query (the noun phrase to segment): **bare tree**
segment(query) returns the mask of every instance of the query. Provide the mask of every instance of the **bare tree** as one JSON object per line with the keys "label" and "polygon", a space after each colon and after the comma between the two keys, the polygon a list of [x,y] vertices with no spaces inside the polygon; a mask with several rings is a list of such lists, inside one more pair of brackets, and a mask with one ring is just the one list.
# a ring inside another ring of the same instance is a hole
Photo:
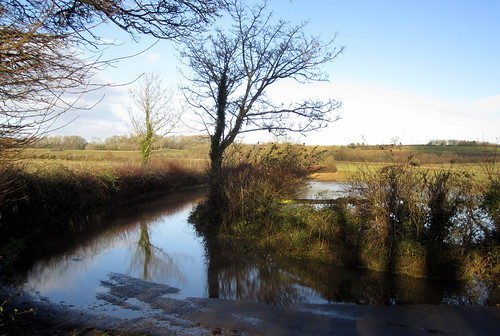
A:
{"label": "bare tree", "polygon": [[[31,144],[34,139],[46,133],[61,114],[77,106],[82,107],[78,102],[83,94],[103,86],[90,84],[90,77],[109,62],[100,59],[99,50],[106,45],[96,33],[95,27],[108,21],[126,31],[134,37],[141,34],[148,34],[158,38],[175,39],[203,30],[205,25],[215,16],[223,1],[214,0],[4,0],[0,2],[0,168],[10,165],[19,148]],[[79,51],[85,48],[96,52],[93,57],[85,59]],[[5,191],[8,178],[0,177],[0,192]]]}
{"label": "bare tree", "polygon": [[260,130],[266,130],[278,134],[289,131],[304,133],[324,127],[332,118],[331,112],[339,108],[341,104],[333,99],[325,101],[310,99],[290,104],[278,104],[266,95],[269,88],[284,79],[293,79],[300,82],[328,80],[321,70],[321,66],[333,60],[344,48],[333,48],[333,40],[327,43],[322,43],[319,38],[306,36],[304,32],[304,24],[293,26],[283,21],[272,24],[272,14],[266,14],[265,4],[251,8],[244,6],[240,0],[233,0],[229,6],[229,10],[233,23],[232,27],[225,31],[218,29],[211,34],[198,35],[196,40],[188,40],[183,55],[193,74],[187,76],[193,86],[185,88],[187,100],[196,111],[203,127],[210,136],[210,187],[208,204],[213,215],[212,225],[217,227],[222,219],[221,213],[225,203],[223,196],[224,179],[222,173],[222,164],[225,151],[234,141],[239,134]]}
{"label": "bare tree", "polygon": [[28,143],[43,129],[47,129],[60,114],[73,107],[79,96],[95,87],[89,88],[89,79],[94,72],[109,62],[100,60],[98,54],[92,59],[84,59],[78,51],[81,47],[91,45],[98,50],[103,44],[93,28],[103,22],[110,21],[134,36],[138,34],[148,34],[158,38],[174,39],[201,31],[222,5],[222,1],[214,0],[53,0],[46,1],[31,0],[4,0],[0,5],[0,101],[0,149]]}
{"label": "bare tree", "polygon": [[86,63],[79,58],[73,47],[72,38],[64,35],[50,35],[37,32],[35,27],[30,32],[25,32],[0,26],[0,38],[2,42],[0,46],[0,127],[1,149],[18,147],[31,142],[34,136],[43,134],[47,126],[51,125],[60,114],[73,107],[79,96],[89,89],[88,84],[88,79],[95,69],[93,63]]}
{"label": "bare tree", "polygon": [[[146,34],[163,39],[173,39],[203,30],[205,25],[217,15],[217,11],[224,6],[224,0],[49,0],[45,1],[35,0],[4,0],[0,6],[0,12],[8,14],[8,21],[13,19],[23,25],[29,25],[39,22],[40,17],[45,17],[44,24],[44,29],[51,33],[58,33],[72,31],[78,33],[82,39],[85,32],[87,42],[95,42],[97,37],[93,28],[103,22],[108,21],[133,35]],[[4,25],[4,20],[0,20],[0,24]]]}
{"label": "bare tree", "polygon": [[157,73],[144,74],[139,80],[135,88],[130,90],[129,94],[133,104],[127,108],[131,121],[132,130],[138,141],[140,147],[142,162],[143,165],[147,165],[150,160],[150,155],[154,142],[170,133],[179,121],[180,115],[179,111],[175,109],[172,104],[172,95],[169,91],[162,87],[161,79]]}

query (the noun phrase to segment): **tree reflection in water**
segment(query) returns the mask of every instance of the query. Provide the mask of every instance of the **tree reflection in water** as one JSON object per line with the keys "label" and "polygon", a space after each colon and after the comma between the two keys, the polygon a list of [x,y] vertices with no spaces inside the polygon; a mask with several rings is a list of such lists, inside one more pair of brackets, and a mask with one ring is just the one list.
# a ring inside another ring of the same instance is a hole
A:
{"label": "tree reflection in water", "polygon": [[210,298],[218,298],[255,301],[278,306],[285,306],[295,302],[306,302],[306,297],[301,291],[301,287],[297,285],[297,277],[285,271],[269,258],[260,258],[249,251],[245,251],[245,247],[241,246],[235,251],[235,246],[223,246],[215,239],[205,238],[208,267],[208,293]]}
{"label": "tree reflection in water", "polygon": [[178,265],[184,260],[178,260],[180,256],[169,254],[162,249],[151,244],[148,220],[141,220],[139,227],[139,239],[137,243],[135,252],[132,257],[129,268],[129,274],[138,274],[142,280],[148,281],[165,282],[165,280],[174,280],[177,284],[181,284],[185,283],[185,277]]}
{"label": "tree reflection in water", "polygon": [[211,298],[246,300],[265,303],[269,305],[284,306],[299,302],[324,302],[378,304],[441,304],[449,301],[450,296],[480,304],[465,293],[459,284],[453,284],[366,270],[344,268],[330,264],[289,259],[271,254],[259,253],[256,245],[237,242],[223,242],[205,237],[208,268],[208,293]]}
{"label": "tree reflection in water", "polygon": [[[129,253],[125,253],[124,257],[129,259],[122,266],[113,264],[117,260],[106,261],[98,266],[106,271],[122,272],[132,276],[146,278],[156,282],[167,283],[177,286],[185,281],[185,277],[179,270],[178,265],[191,261],[187,255],[169,254],[151,244],[150,228],[160,226],[163,219],[176,214],[186,208],[190,208],[204,196],[203,190],[192,190],[134,205],[128,205],[115,208],[107,212],[98,212],[73,223],[73,225],[49,232],[41,232],[28,243],[32,247],[20,261],[13,266],[11,272],[4,277],[12,286],[21,286],[27,290],[37,291],[46,288],[67,288],[75,283],[87,284],[106,276],[99,273],[89,274],[87,270],[92,270],[96,259],[100,259],[107,254],[117,251],[124,246],[133,246]],[[179,280],[173,284],[170,280]],[[111,265],[105,264],[111,261]],[[84,273],[82,277],[77,276]]]}

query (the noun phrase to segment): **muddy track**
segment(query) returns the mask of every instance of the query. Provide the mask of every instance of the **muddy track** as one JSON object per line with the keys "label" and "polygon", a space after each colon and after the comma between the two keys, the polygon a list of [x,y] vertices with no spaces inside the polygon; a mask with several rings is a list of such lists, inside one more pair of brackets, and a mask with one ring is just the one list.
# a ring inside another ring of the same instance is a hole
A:
{"label": "muddy track", "polygon": [[90,335],[89,330],[104,330],[110,335],[274,335],[447,335],[496,335],[500,327],[500,307],[427,305],[399,306],[338,305],[334,304],[321,305],[297,304],[286,308],[274,307],[252,302],[189,298],[184,300],[177,300],[167,296],[179,290],[169,286],[144,281],[121,274],[111,273],[108,278],[101,283],[107,292],[98,293],[98,298],[119,314],[120,310],[133,310],[141,317],[131,318],[117,318],[105,314],[63,306],[26,294],[16,294],[15,290],[4,287],[0,291],[1,298],[13,295],[4,307],[10,312],[15,308],[22,311],[32,308],[36,309],[36,316],[30,313],[21,315],[16,322],[18,328],[34,335],[72,334],[81,335]]}

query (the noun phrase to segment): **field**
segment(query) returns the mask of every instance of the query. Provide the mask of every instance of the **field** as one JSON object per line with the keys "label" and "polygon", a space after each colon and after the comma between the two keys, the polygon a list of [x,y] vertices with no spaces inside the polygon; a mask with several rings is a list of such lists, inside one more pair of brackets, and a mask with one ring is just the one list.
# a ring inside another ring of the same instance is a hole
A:
{"label": "field", "polygon": [[[372,169],[376,169],[392,163],[409,163],[422,169],[443,170],[465,170],[478,175],[483,174],[493,162],[498,161],[498,146],[431,146],[427,145],[397,146],[307,146],[308,150],[324,153],[318,172],[312,175],[312,178],[327,181],[345,181],[362,166]],[[58,150],[34,148],[24,150],[22,154],[22,161],[26,162],[25,169],[32,171],[48,165],[64,166],[69,169],[82,170],[104,170],[115,169],[126,166],[140,165],[140,155],[138,151],[122,150]],[[208,162],[208,146],[200,147],[199,145],[182,149],[162,149],[154,150],[152,156],[152,164],[157,165],[175,163],[183,167],[200,171],[206,169]],[[245,147],[257,147],[251,145]]]}
{"label": "field", "polygon": [[[23,165],[25,170],[33,172],[48,166],[58,167],[62,166],[71,170],[101,172],[140,166],[141,160],[140,153],[136,151],[85,150],[62,150],[40,149],[29,148],[23,152],[20,161]],[[193,151],[177,149],[169,149],[165,150],[157,150],[152,153],[151,166],[157,167],[174,163],[184,168],[202,172],[204,171],[207,165],[207,159]]]}

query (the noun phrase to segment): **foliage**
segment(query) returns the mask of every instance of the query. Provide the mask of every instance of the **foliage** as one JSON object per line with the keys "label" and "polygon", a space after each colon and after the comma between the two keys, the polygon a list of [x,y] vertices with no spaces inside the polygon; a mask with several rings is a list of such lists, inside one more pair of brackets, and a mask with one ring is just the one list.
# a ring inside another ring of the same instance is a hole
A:
{"label": "foliage", "polygon": [[495,225],[496,234],[494,238],[498,244],[500,241],[500,165],[496,157],[494,159],[487,162],[481,167],[485,177],[484,182],[481,186],[481,191],[484,196],[482,206],[483,209],[491,215]]}
{"label": "foliage", "polygon": [[[458,277],[462,264],[460,254],[468,250],[474,250],[478,245],[491,243],[496,228],[492,225],[491,213],[485,213],[482,209],[483,196],[476,177],[467,171],[444,170],[438,171],[421,170],[410,164],[388,166],[378,170],[361,169],[352,182],[352,194],[357,200],[356,213],[365,224],[364,229],[366,233],[363,239],[361,254],[369,266],[394,272],[408,272],[433,277]],[[415,265],[405,271],[405,265]]]}
{"label": "foliage", "polygon": [[321,159],[321,152],[308,152],[304,146],[288,144],[270,144],[265,147],[259,147],[243,152],[239,151],[230,154],[230,158],[226,162],[224,174],[226,180],[224,194],[227,201],[227,211],[224,215],[225,226],[229,226],[234,222],[251,222],[260,218],[265,218],[273,213],[282,199],[291,197],[299,192],[304,185],[305,179],[315,170],[317,162]]}
{"label": "foliage", "polygon": [[49,136],[41,139],[37,141],[33,144],[33,148],[48,148],[56,150],[81,150],[85,149],[88,143],[86,139],[80,136]]}
{"label": "foliage", "polygon": [[204,183],[204,176],[202,171],[189,169],[174,163],[162,163],[151,165],[147,170],[137,165],[110,166],[104,169],[85,170],[70,169],[62,165],[47,165],[36,168],[32,171],[16,169],[1,172],[11,176],[16,185],[14,192],[10,194],[0,209],[1,230],[25,231],[37,226],[64,225],[79,216],[99,207],[109,206],[143,197],[161,194],[173,189],[197,185]]}
{"label": "foliage", "polygon": [[[409,164],[398,164],[381,167],[367,166],[361,168],[351,182],[350,196],[335,201],[332,205],[316,208],[306,205],[280,203],[268,195],[267,191],[258,184],[242,183],[240,176],[231,184],[234,196],[243,195],[248,197],[250,206],[246,209],[243,202],[235,202],[233,225],[225,227],[220,236],[224,239],[233,239],[241,237],[253,237],[258,248],[297,258],[313,259],[421,277],[432,277],[452,280],[474,277],[494,283],[499,271],[495,264],[498,254],[492,213],[484,207],[484,200],[488,197],[481,185],[485,182],[468,171],[450,170],[424,170]],[[259,191],[252,196],[252,187]]]}
{"label": "foliage", "polygon": [[[281,200],[292,197],[300,191],[309,175],[316,170],[323,153],[319,151],[309,150],[304,145],[284,144],[270,144],[263,146],[255,146],[251,148],[237,144],[230,147],[227,158],[224,163],[223,174],[225,181],[223,190],[226,206],[223,216],[223,221],[220,229],[226,233],[238,231],[242,234],[251,234],[248,232],[258,232],[261,226],[271,222],[273,216],[279,208]],[[207,203],[203,203],[196,209],[191,218],[201,232],[211,231],[206,226],[211,209]],[[240,230],[240,226],[245,228]]]}

